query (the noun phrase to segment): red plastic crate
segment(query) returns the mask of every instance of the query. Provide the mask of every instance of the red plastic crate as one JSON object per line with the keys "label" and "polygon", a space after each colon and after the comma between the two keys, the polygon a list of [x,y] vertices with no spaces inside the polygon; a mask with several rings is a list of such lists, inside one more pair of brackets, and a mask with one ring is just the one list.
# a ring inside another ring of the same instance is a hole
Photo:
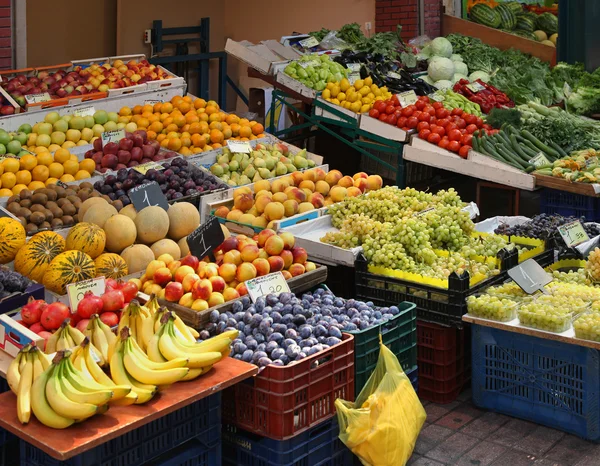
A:
{"label": "red plastic crate", "polygon": [[285,440],[333,416],[335,412],[334,401],[338,398],[350,401],[354,399],[354,338],[348,334],[343,334],[342,342],[326,350],[284,367],[267,366],[256,377],[235,385],[223,393],[224,421],[236,425],[245,430],[277,440]]}

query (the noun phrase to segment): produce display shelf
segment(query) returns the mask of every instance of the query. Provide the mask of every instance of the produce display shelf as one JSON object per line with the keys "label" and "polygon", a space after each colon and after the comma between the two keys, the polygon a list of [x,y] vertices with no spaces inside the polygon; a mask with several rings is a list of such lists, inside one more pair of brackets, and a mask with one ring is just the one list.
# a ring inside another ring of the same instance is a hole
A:
{"label": "produce display shelf", "polygon": [[595,222],[600,221],[600,199],[586,194],[578,194],[571,192],[558,189],[551,189],[545,188],[541,190],[540,199],[540,209],[541,213],[552,214],[559,214],[566,217],[572,216],[577,217],[585,217],[586,220]]}
{"label": "produce display shelf", "polygon": [[348,334],[342,334],[342,342],[287,366],[280,367],[271,365],[267,366],[254,378],[234,386],[223,393],[223,420],[240,428],[276,440],[287,440],[335,416],[335,399],[354,400],[354,338]]}
{"label": "produce display shelf", "polygon": [[596,441],[600,440],[600,405],[597,400],[600,387],[600,355],[596,349],[565,343],[480,325],[476,322],[472,327],[472,390],[473,402],[479,407],[530,421]]}
{"label": "produce display shelf", "polygon": [[339,428],[337,419],[333,417],[287,440],[273,440],[238,428],[234,425],[223,425],[223,464],[233,466],[297,466],[314,465],[343,466],[350,465],[354,456],[339,438]]}
{"label": "produce display shelf", "polygon": [[581,195],[583,196],[596,197],[600,197],[600,184],[586,183],[574,182],[570,182],[562,178],[545,175],[537,174],[534,173],[535,180],[537,186]]}
{"label": "produce display shelf", "polygon": [[344,127],[348,129],[355,130],[358,128],[361,115],[341,106],[330,103],[321,97],[317,97],[313,103],[314,117],[326,123],[333,124]]}
{"label": "produce display shelf", "polygon": [[14,293],[0,300],[0,314],[4,314],[21,307],[26,304],[30,297],[37,299],[44,299],[45,289],[43,285],[37,283],[33,283],[22,293]]}

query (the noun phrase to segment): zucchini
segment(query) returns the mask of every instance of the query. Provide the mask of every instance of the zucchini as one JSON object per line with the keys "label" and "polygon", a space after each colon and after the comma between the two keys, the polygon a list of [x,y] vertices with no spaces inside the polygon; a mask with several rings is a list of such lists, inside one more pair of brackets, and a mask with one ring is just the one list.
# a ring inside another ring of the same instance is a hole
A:
{"label": "zucchini", "polygon": [[568,157],[568,154],[557,144],[554,141],[550,141],[550,145],[561,155],[561,158]]}

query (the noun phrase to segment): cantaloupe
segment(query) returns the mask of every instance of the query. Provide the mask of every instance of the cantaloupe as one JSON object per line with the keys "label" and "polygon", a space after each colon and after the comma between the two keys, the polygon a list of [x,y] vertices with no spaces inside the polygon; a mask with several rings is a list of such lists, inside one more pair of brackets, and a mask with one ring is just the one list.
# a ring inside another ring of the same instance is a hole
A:
{"label": "cantaloupe", "polygon": [[86,212],[84,216],[79,218],[79,220],[88,223],[92,223],[102,228],[108,219],[114,215],[117,215],[117,211],[111,204],[106,203],[104,204],[100,204],[94,205]]}
{"label": "cantaloupe", "polygon": [[134,220],[137,214],[137,212],[134,207],[133,204],[129,204],[121,209],[118,214],[124,215],[130,218],[130,219]]}
{"label": "cantaloupe", "polygon": [[175,260],[179,260],[181,256],[181,252],[178,244],[174,241],[170,239],[163,239],[154,243],[151,248],[156,258],[164,254],[169,254]]}
{"label": "cantaloupe", "polygon": [[84,221],[82,220],[86,213],[89,209],[91,207],[98,204],[108,204],[108,202],[104,199],[100,197],[91,197],[84,201],[81,205],[78,211],[78,217],[80,221]]}
{"label": "cantaloupe", "polygon": [[543,31],[541,30],[537,30],[532,33],[538,38],[536,39],[540,42],[541,42],[548,39],[548,37],[546,33]]}
{"label": "cantaloupe", "polygon": [[109,218],[105,223],[103,228],[106,233],[106,249],[111,252],[115,253],[119,253],[129,246],[133,245],[137,237],[137,230],[134,221],[125,215],[118,214]]}
{"label": "cantaloupe", "polygon": [[152,244],[166,237],[169,230],[169,217],[166,211],[160,207],[156,206],[145,207],[140,213],[139,211],[134,221],[137,229],[137,239],[139,243]]}
{"label": "cantaloupe", "polygon": [[121,252],[121,256],[127,264],[129,275],[137,272],[144,271],[150,262],[155,259],[154,253],[152,251],[148,246],[140,244],[136,244],[127,248]]}
{"label": "cantaloupe", "polygon": [[178,245],[180,249],[181,254],[181,258],[185,256],[190,252],[189,247],[187,241],[187,236],[182,238],[178,241]]}
{"label": "cantaloupe", "polygon": [[549,46],[556,48],[554,47],[556,47],[554,43],[552,41],[548,40],[543,40],[539,43]]}
{"label": "cantaloupe", "polygon": [[177,241],[197,229],[200,224],[200,215],[198,209],[193,204],[186,202],[179,202],[170,206],[168,212],[170,223],[168,235],[172,240]]}

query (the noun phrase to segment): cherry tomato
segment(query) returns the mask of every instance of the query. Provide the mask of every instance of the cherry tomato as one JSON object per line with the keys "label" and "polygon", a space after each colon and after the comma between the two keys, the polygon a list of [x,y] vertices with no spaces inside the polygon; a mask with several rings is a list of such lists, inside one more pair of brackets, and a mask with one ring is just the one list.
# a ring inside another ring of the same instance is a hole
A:
{"label": "cherry tomato", "polygon": [[428,135],[427,141],[433,144],[439,144],[441,139],[440,135],[436,133],[432,133]]}
{"label": "cherry tomato", "polygon": [[480,128],[483,126],[483,119],[480,117],[476,117],[476,121],[475,123],[479,129]]}
{"label": "cherry tomato", "polygon": [[398,118],[395,114],[390,114],[387,119],[387,123],[392,125],[396,125],[397,121],[397,117]]}
{"label": "cherry tomato", "polygon": [[474,124],[469,124],[466,128],[467,133],[472,134],[478,129],[476,125]]}
{"label": "cherry tomato", "polygon": [[438,144],[439,147],[445,149],[447,149],[449,142],[447,139],[442,139]]}
{"label": "cherry tomato", "polygon": [[381,115],[380,113],[379,120],[383,122],[387,122],[387,119],[388,115],[384,113],[382,113]]}
{"label": "cherry tomato", "polygon": [[463,114],[463,110],[460,108],[456,108],[451,111],[451,115],[461,116]]}
{"label": "cherry tomato", "polygon": [[462,135],[458,129],[450,129],[452,130],[448,130],[448,136],[451,141],[459,141],[462,139]]}
{"label": "cherry tomato", "polygon": [[450,141],[448,145],[448,150],[452,151],[453,152],[458,152],[460,148],[460,143],[457,141]]}
{"label": "cherry tomato", "polygon": [[465,145],[472,146],[472,142],[473,136],[472,134],[465,134],[467,135],[463,135],[461,141],[462,145]]}
{"label": "cherry tomato", "polygon": [[432,105],[433,108],[437,110],[438,109],[443,108],[443,103],[441,102],[434,102]]}
{"label": "cherry tomato", "polygon": [[419,121],[424,121],[428,122],[430,118],[430,117],[429,113],[427,113],[423,111],[424,112],[420,112],[418,116],[416,115]]}
{"label": "cherry tomato", "polygon": [[468,157],[469,149],[470,151],[470,146],[466,145],[463,145],[459,150],[459,156],[465,159]]}
{"label": "cherry tomato", "polygon": [[410,106],[402,109],[402,116],[407,117],[407,118],[411,116],[414,112],[414,111]]}
{"label": "cherry tomato", "polygon": [[418,134],[418,137],[422,139],[427,140],[431,132],[429,129],[423,128],[425,129],[421,129]]}
{"label": "cherry tomato", "polygon": [[419,131],[423,129],[430,129],[430,125],[428,122],[424,121],[419,121],[417,128]]}
{"label": "cherry tomato", "polygon": [[461,118],[459,118],[456,122],[457,125],[459,129],[462,129],[466,127],[467,125],[465,120]]}
{"label": "cherry tomato", "polygon": [[412,116],[408,118],[407,122],[407,126],[412,129],[416,128],[418,124],[418,120],[416,117]]}
{"label": "cherry tomato", "polygon": [[393,114],[395,111],[395,107],[391,104],[387,106],[385,110],[385,113],[389,115]]}
{"label": "cherry tomato", "polygon": [[436,132],[435,133],[440,135],[441,137],[445,135],[446,133],[445,128],[441,126],[438,126],[434,129],[432,129],[432,132]]}
{"label": "cherry tomato", "polygon": [[378,118],[379,116],[379,112],[376,108],[372,108],[369,112],[369,116],[374,118]]}
{"label": "cherry tomato", "polygon": [[396,126],[400,128],[405,127],[407,122],[407,118],[403,116],[399,118],[398,118]]}
{"label": "cherry tomato", "polygon": [[471,114],[466,113],[462,115],[467,123],[468,124],[475,124],[477,119],[477,117],[476,116]]}
{"label": "cherry tomato", "polygon": [[415,105],[418,110],[423,110],[426,106],[427,104],[422,100],[418,100]]}

